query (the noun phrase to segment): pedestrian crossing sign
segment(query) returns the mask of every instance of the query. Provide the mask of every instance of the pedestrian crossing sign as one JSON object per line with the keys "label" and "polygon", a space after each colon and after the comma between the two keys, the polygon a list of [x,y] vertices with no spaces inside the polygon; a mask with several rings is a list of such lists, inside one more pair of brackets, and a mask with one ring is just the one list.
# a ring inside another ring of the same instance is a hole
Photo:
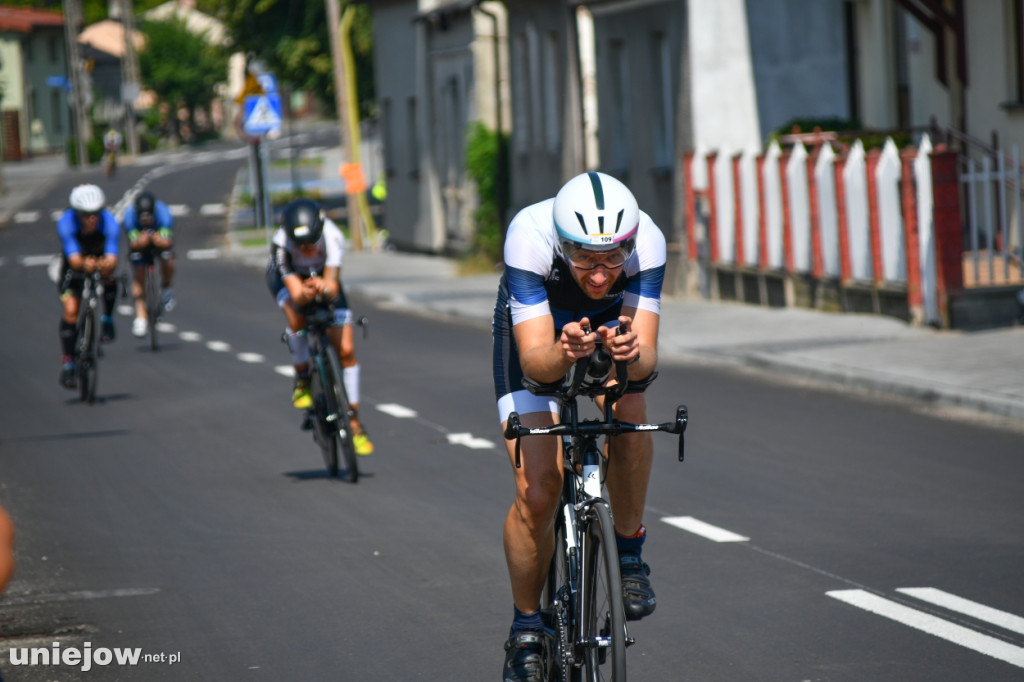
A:
{"label": "pedestrian crossing sign", "polygon": [[280,96],[269,94],[246,96],[244,104],[244,119],[243,128],[245,132],[251,135],[260,135],[275,132],[280,132],[282,125],[281,102]]}

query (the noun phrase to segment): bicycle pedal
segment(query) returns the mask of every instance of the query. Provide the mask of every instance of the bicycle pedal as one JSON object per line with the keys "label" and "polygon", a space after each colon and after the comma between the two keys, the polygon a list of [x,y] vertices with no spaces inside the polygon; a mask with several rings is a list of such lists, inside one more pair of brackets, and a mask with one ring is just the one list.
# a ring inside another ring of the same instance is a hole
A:
{"label": "bicycle pedal", "polygon": [[625,646],[627,647],[631,646],[636,643],[635,642],[635,638],[627,636],[625,640]]}
{"label": "bicycle pedal", "polygon": [[301,430],[306,431],[312,431],[314,428],[314,423],[313,416],[307,412],[305,416],[301,425]]}

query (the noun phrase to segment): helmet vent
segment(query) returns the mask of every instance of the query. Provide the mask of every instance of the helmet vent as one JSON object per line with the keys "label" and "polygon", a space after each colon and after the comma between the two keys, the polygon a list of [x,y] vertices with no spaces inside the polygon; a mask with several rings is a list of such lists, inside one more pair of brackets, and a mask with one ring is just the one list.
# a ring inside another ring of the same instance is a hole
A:
{"label": "helmet vent", "polygon": [[589,232],[587,228],[585,223],[584,218],[580,212],[574,212],[583,230],[584,234],[589,235]]}
{"label": "helmet vent", "polygon": [[624,209],[621,209],[617,216],[615,229],[615,233],[618,233],[619,229],[621,225],[624,214]]}

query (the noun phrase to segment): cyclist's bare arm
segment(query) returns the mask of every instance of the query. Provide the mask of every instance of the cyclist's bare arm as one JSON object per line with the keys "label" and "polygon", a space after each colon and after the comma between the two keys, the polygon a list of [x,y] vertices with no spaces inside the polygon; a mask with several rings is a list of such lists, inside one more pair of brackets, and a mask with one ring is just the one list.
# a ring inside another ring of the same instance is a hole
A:
{"label": "cyclist's bare arm", "polygon": [[595,348],[596,333],[592,332],[587,333],[584,328],[589,328],[588,318],[583,318],[578,322],[570,322],[563,327],[559,336],[553,341],[554,320],[550,314],[518,322],[513,329],[519,351],[520,363],[526,376],[541,383],[555,382],[562,378],[575,361],[590,354]]}
{"label": "cyclist's bare arm", "polygon": [[650,311],[624,307],[622,313],[619,317],[620,327],[628,331],[620,334],[616,329],[602,327],[600,331],[605,349],[610,353],[614,361],[627,363],[628,375],[630,380],[638,380],[646,378],[657,368],[657,341],[660,319],[659,315]]}
{"label": "cyclist's bare arm", "polygon": [[301,307],[308,305],[314,301],[316,296],[316,292],[309,280],[303,280],[298,274],[292,273],[287,275],[283,278],[283,282],[288,290],[289,294],[294,305]]}
{"label": "cyclist's bare arm", "polygon": [[328,299],[336,296],[340,289],[340,269],[334,266],[326,266],[322,276],[312,277],[307,280],[313,287],[316,293]]}

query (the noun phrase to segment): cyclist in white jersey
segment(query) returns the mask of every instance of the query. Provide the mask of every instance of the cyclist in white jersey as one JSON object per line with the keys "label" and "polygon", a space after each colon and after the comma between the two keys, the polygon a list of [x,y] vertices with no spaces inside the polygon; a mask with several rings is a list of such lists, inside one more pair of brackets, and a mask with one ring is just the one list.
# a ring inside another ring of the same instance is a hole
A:
{"label": "cyclist in white jersey", "polygon": [[[295,370],[293,405],[298,409],[308,409],[313,404],[309,389],[309,349],[303,309],[319,299],[329,301],[334,309],[335,326],[329,330],[328,337],[337,349],[341,360],[344,385],[353,409],[358,414],[360,379],[360,366],[356,358],[351,321],[352,317],[340,278],[344,241],[341,231],[323,212],[316,202],[308,199],[296,199],[283,209],[282,224],[273,236],[270,261],[267,272],[267,283],[279,306],[285,314],[288,322],[286,332]],[[357,417],[352,426],[354,431],[353,444],[358,455],[370,455],[373,451],[373,445]]]}
{"label": "cyclist in white jersey", "polygon": [[[622,183],[606,174],[591,172],[574,177],[553,198],[528,206],[517,214],[508,228],[504,251],[505,271],[501,281],[493,321],[495,389],[502,431],[512,410],[520,413],[524,427],[540,428],[556,423],[559,409],[554,398],[534,395],[521,386],[524,375],[540,383],[558,382],[576,361],[593,353],[598,336],[615,361],[627,363],[630,380],[644,380],[656,370],[661,289],[666,261],[665,237]],[[554,634],[541,618],[538,604],[554,548],[553,522],[564,475],[557,437],[521,440],[521,468],[515,469],[516,496],[504,524],[504,544],[515,609],[503,669],[504,682],[546,682],[554,648]],[[626,618],[636,620],[652,613],[656,602],[641,551],[646,534],[643,516],[654,445],[649,433],[637,432],[612,438],[607,480],[621,565]],[[647,422],[644,393],[628,393],[613,405],[614,417],[633,423]],[[505,441],[510,461],[515,462],[515,441]]]}

